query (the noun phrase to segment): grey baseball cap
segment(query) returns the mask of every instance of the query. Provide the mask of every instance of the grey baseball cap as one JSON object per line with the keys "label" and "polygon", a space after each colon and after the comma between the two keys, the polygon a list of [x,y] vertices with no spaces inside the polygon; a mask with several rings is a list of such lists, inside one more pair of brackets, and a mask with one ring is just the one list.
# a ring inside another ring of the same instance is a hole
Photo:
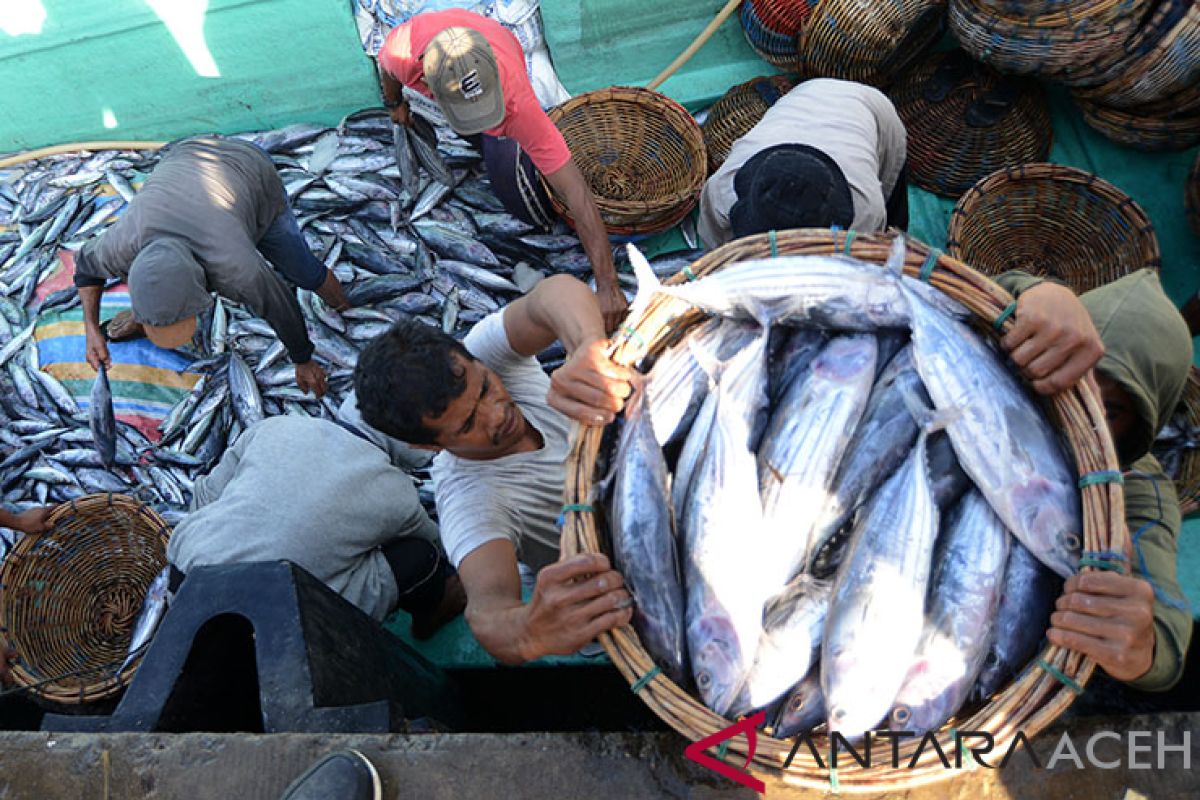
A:
{"label": "grey baseball cap", "polygon": [[433,37],[422,55],[425,80],[452,128],[461,135],[473,135],[498,126],[505,117],[504,98],[495,53],[483,34],[471,28],[455,26],[445,29]]}

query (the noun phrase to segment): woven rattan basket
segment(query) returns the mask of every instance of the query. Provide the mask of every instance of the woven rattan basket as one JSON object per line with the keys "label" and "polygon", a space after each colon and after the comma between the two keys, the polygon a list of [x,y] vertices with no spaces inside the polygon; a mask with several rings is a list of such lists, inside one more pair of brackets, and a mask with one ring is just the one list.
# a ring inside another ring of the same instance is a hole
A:
{"label": "woven rattan basket", "polygon": [[1143,18],[1152,0],[1087,0],[1061,3],[1059,9],[1035,16],[996,12],[986,0],[950,0],[949,19],[951,29],[962,47],[978,59],[993,65],[1002,72],[1037,76],[1071,85],[1090,85],[1106,79],[1114,61]]}
{"label": "woven rattan basket", "polygon": [[[616,87],[584,93],[547,112],[565,137],[573,158],[589,184],[608,232],[621,235],[652,233],[671,227],[693,208],[707,174],[707,161],[702,131],[691,115],[679,104],[659,93],[636,87]],[[547,183],[547,190],[556,209],[569,219],[565,204]]]}
{"label": "woven rattan basket", "polygon": [[799,37],[818,0],[743,0],[740,11],[740,17],[744,34],[751,47],[764,59],[775,66],[788,71],[797,71]]}
{"label": "woven rattan basket", "polygon": [[136,657],[119,675],[115,672],[126,658],[134,626],[149,585],[166,564],[166,547],[171,528],[158,514],[140,502],[124,495],[92,494],[58,506],[48,519],[54,528],[49,533],[21,538],[0,568],[0,626],[6,627],[19,659],[13,671],[14,679],[40,699],[65,706],[76,706],[106,699],[128,684],[141,660]]}
{"label": "woven rattan basket", "polygon": [[[939,101],[929,95],[930,79],[951,59],[964,56],[940,51],[912,69],[893,88],[890,95],[908,132],[907,165],[909,178],[919,187],[946,197],[957,198],[980,179],[1001,168],[1045,160],[1051,147],[1052,126],[1044,93],[1036,82],[1003,77],[993,69],[977,62],[969,75]],[[1009,108],[993,125],[985,126],[970,124],[968,110],[1001,88],[1016,92]]]}
{"label": "woven rattan basket", "polygon": [[1127,111],[1103,106],[1077,97],[1076,102],[1086,123],[1107,138],[1122,145],[1144,151],[1172,151],[1186,149],[1200,142],[1200,110],[1181,116],[1166,116],[1146,115],[1140,111]]}
{"label": "woven rattan basket", "polygon": [[1135,201],[1113,185],[1092,174],[1066,166],[1051,164],[1031,164],[999,171],[978,182],[960,198],[953,211],[948,230],[947,253],[992,276],[1014,269],[1060,278],[1080,293],[1142,268],[1159,269],[1161,260],[1157,239],[1149,219]]}
{"label": "woven rattan basket", "polygon": [[1200,80],[1200,5],[1191,0],[1164,0],[1128,41],[1119,59],[1109,71],[1111,78],[1095,86],[1076,89],[1076,96],[1099,102],[1111,108],[1129,109],[1163,100],[1195,86]]}
{"label": "woven rattan basket", "polygon": [[715,172],[725,160],[733,143],[758,123],[777,98],[788,92],[793,86],[793,82],[785,76],[779,75],[768,77],[758,77],[734,87],[714,103],[702,128],[707,153],[709,173]]}
{"label": "woven rattan basket", "polygon": [[[631,625],[599,637],[618,669],[652,710],[687,739],[697,741],[729,726],[731,721],[715,714],[657,670]],[[1030,738],[1051,723],[1076,696],[1060,679],[1036,663],[976,713],[953,721],[959,730],[988,731],[995,737],[995,752],[1004,752],[1019,730]],[[701,277],[728,264],[771,255],[823,255],[845,253],[864,261],[884,264],[892,241],[885,236],[814,230],[795,230],[745,237],[718,248],[693,265],[690,271]],[[601,551],[601,534],[594,514],[586,510],[592,499],[603,428],[574,426],[569,456],[562,547],[567,554]],[[905,272],[915,276],[932,263],[931,284],[964,303],[988,328],[1005,314],[1013,299],[989,279],[957,261],[912,241],[906,253]],[[891,767],[888,743],[877,743],[871,768],[862,768],[850,758],[840,760],[835,778],[840,791],[880,793],[952,777],[959,771],[945,768],[932,747],[925,747],[912,769],[906,769],[919,741],[913,737],[900,745],[900,769]],[[1118,468],[1097,390],[1087,382],[1053,400],[1056,413],[1066,429],[1081,474]],[[704,317],[679,300],[659,295],[613,345],[612,358],[622,364],[638,364],[647,353],[656,353]],[[1081,490],[1086,550],[1123,549],[1126,543],[1122,489],[1117,484],[1096,484]],[[793,785],[828,791],[834,776],[802,746],[787,769],[782,768],[793,743],[760,734],[749,766],[755,771]],[[1053,671],[1082,686],[1089,678],[1095,664],[1079,655],[1049,645],[1038,658]],[[750,752],[744,735],[728,740],[728,761],[739,764]],[[949,725],[936,735],[943,753],[955,752],[953,734]],[[828,742],[821,736],[811,737],[819,752],[828,754]],[[677,284],[687,279],[680,273],[667,282]],[[1009,318],[1000,327],[1004,331],[1013,323]]]}
{"label": "woven rattan basket", "polygon": [[835,77],[884,87],[895,81],[909,64],[921,56],[940,36],[944,27],[946,0],[892,0],[888,2],[863,3],[859,0],[822,0],[802,33],[799,52],[801,72],[808,77]]}
{"label": "woven rattan basket", "polygon": [[[1188,515],[1200,510],[1200,449],[1186,450],[1181,459],[1179,473],[1175,482],[1182,514]],[[1186,413],[1189,426],[1194,429],[1200,428],[1200,371],[1193,367],[1190,372],[1180,403]]]}
{"label": "woven rattan basket", "polygon": [[1200,153],[1198,155],[1192,166],[1185,185],[1185,205],[1190,225],[1195,235],[1200,236]]}

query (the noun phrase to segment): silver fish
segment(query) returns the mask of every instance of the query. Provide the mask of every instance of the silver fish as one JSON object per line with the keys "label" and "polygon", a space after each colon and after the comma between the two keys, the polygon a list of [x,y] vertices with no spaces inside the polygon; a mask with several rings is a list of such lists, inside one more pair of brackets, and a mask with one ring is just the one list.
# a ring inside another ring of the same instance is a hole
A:
{"label": "silver fish", "polygon": [[939,515],[931,494],[926,461],[926,432],[922,431],[912,455],[880,489],[855,520],[848,551],[835,580],[821,656],[822,690],[828,706],[830,730],[856,737],[873,728],[888,714],[922,634],[923,612]]}
{"label": "silver fish", "polygon": [[229,387],[233,402],[233,408],[237,418],[246,428],[263,419],[262,400],[254,376],[242,358],[235,353],[231,353],[229,361]]}
{"label": "silver fish", "polygon": [[889,717],[894,728],[922,733],[939,728],[956,712],[971,691],[989,648],[1011,537],[978,490],[970,490],[946,519],[937,549],[922,638]]}
{"label": "silver fish", "polygon": [[1014,375],[968,326],[941,314],[911,293],[915,363],[931,398],[939,409],[958,408],[946,428],[964,470],[971,476],[1010,531],[1046,565],[1065,578],[1077,569],[1083,537],[1079,496],[1075,476],[1051,427],[1024,391]]}
{"label": "silver fish", "polygon": [[106,367],[101,364],[91,390],[89,410],[89,422],[96,451],[107,467],[112,467],[115,462],[116,448],[116,426],[111,393],[108,380]]}
{"label": "silver fish", "polygon": [[654,434],[643,392],[626,407],[624,424],[617,449],[617,461],[620,465],[614,480],[611,529],[615,564],[635,602],[634,624],[646,649],[671,679],[683,684],[686,673],[686,641],[684,627],[684,595],[677,549],[674,515],[670,503],[667,466]]}
{"label": "silver fish", "polygon": [[792,688],[779,708],[772,724],[774,737],[784,739],[794,737],[810,731],[815,727],[825,721],[827,714],[824,697],[822,692],[819,665],[814,664],[805,677]]}
{"label": "silver fish", "polygon": [[170,567],[165,567],[150,583],[133,630],[127,656],[115,673],[119,675],[127,669],[136,657],[141,655],[150,642],[168,608]]}

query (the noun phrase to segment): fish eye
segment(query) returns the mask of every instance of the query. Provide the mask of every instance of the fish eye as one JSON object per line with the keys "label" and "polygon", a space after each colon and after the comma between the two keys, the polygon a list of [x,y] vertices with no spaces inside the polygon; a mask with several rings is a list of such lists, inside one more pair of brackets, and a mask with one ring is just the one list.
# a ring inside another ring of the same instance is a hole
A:
{"label": "fish eye", "polygon": [[845,719],[846,715],[845,709],[841,708],[836,708],[831,712],[831,717],[835,722],[839,722]]}
{"label": "fish eye", "polygon": [[908,722],[911,716],[910,710],[905,706],[897,706],[892,712],[892,719],[894,723],[902,725]]}
{"label": "fish eye", "polygon": [[1081,541],[1079,536],[1072,532],[1067,532],[1062,535],[1062,541],[1064,545],[1068,550],[1073,551],[1077,550],[1081,548]]}
{"label": "fish eye", "polygon": [[794,712],[798,712],[803,706],[805,697],[798,695],[793,697],[789,705],[789,709]]}
{"label": "fish eye", "polygon": [[989,650],[985,658],[985,664],[990,667],[994,667],[998,665],[1000,661],[1000,655],[994,650]]}
{"label": "fish eye", "polygon": [[703,688],[707,687],[711,682],[711,675],[706,671],[702,671],[697,676],[697,684]]}

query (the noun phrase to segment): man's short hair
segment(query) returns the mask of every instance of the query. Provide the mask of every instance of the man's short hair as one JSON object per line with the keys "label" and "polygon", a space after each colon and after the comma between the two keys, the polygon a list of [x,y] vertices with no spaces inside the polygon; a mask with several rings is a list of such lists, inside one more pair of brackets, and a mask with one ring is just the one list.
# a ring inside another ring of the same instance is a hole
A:
{"label": "man's short hair", "polygon": [[371,340],[360,353],[354,373],[354,385],[360,414],[367,424],[389,436],[411,444],[435,444],[436,433],[423,423],[423,419],[440,416],[467,387],[463,363],[475,360],[459,341],[435,328],[411,319],[401,319],[386,332]]}

